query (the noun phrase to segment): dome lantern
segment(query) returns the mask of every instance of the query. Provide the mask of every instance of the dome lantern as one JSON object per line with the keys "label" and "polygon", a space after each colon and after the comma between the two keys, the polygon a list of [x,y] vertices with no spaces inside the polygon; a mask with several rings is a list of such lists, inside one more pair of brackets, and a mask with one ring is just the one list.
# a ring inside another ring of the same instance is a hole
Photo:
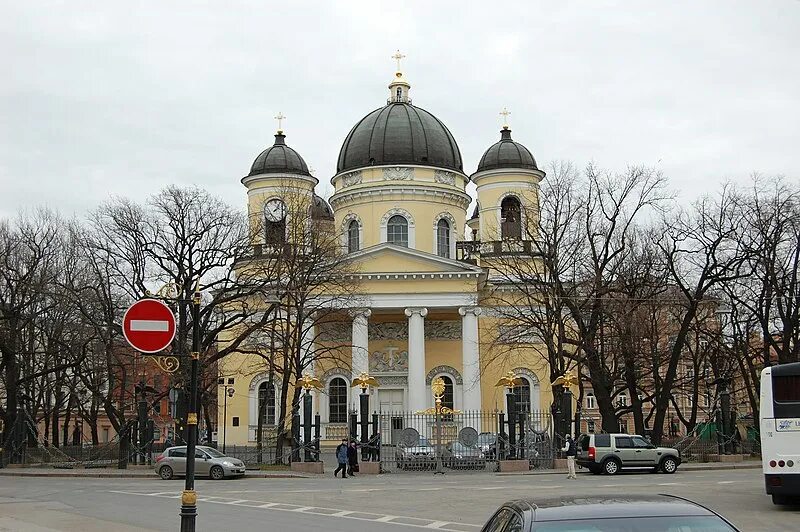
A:
{"label": "dome lantern", "polygon": [[395,77],[389,85],[390,95],[387,104],[394,103],[411,103],[409,96],[410,84],[403,76],[400,64],[401,59],[407,57],[398,50],[393,56],[391,57],[397,61],[397,67]]}

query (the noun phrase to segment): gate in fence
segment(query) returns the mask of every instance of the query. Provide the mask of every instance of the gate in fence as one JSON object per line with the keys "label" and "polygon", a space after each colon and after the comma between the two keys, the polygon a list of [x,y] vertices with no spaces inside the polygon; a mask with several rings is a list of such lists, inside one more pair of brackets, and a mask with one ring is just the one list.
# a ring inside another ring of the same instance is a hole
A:
{"label": "gate in fence", "polygon": [[509,424],[505,413],[474,411],[440,414],[430,412],[420,413],[399,411],[378,413],[380,432],[380,458],[382,470],[386,472],[427,471],[435,472],[458,471],[496,471],[500,459],[528,460],[531,469],[553,468],[552,414],[542,411],[521,413],[516,415],[515,423]]}

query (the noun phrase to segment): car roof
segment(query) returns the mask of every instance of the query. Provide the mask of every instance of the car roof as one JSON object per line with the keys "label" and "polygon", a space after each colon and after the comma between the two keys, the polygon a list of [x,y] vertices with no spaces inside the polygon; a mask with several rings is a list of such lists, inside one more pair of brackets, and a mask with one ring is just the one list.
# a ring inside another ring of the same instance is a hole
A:
{"label": "car roof", "polygon": [[613,496],[569,497],[533,499],[533,498],[511,501],[505,505],[514,508],[521,512],[532,511],[536,522],[545,521],[555,521],[567,519],[592,519],[638,517],[699,516],[717,515],[710,510],[689,500],[669,495],[621,495]]}

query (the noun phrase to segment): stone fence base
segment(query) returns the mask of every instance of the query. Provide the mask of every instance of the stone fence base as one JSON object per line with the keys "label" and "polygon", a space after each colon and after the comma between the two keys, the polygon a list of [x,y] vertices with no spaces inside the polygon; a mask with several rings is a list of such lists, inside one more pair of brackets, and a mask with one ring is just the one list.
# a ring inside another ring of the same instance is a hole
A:
{"label": "stone fence base", "polygon": [[500,468],[500,472],[512,472],[529,471],[530,465],[528,460],[522,459],[524,460],[500,460],[499,463]]}
{"label": "stone fence base", "polygon": [[324,466],[323,462],[319,461],[320,462],[292,462],[290,468],[291,471],[303,473],[318,474],[324,474]]}
{"label": "stone fence base", "polygon": [[[565,458],[555,458],[553,461],[553,468],[557,470],[566,470],[567,468],[567,459]],[[577,468],[577,463],[576,466]]]}
{"label": "stone fence base", "polygon": [[359,462],[359,473],[367,475],[376,475],[380,474],[380,462]]}
{"label": "stone fence base", "polygon": [[723,454],[709,454],[708,458],[710,462],[736,463],[744,461],[744,455],[738,454],[729,454],[731,455]]}

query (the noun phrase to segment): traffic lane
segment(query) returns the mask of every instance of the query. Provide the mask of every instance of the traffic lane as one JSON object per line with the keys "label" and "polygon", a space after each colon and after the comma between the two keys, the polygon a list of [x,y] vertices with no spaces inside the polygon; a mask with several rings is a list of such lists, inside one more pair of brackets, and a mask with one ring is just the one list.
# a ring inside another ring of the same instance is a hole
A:
{"label": "traffic lane", "polygon": [[[18,530],[19,526],[9,526],[8,523],[24,523],[28,526],[47,526],[49,530],[66,530],[84,532],[114,529],[130,531],[174,530],[178,526],[181,485],[171,482],[162,483],[116,482],[111,487],[107,482],[90,479],[37,479],[22,479],[12,487],[7,484],[7,479],[0,479],[0,514],[7,529]],[[423,528],[457,532],[476,532],[480,526],[466,526],[437,519],[422,519],[396,512],[386,515],[363,511],[344,509],[342,505],[330,507],[315,507],[304,502],[294,505],[268,501],[252,496],[222,497],[218,492],[224,482],[199,481],[196,487],[199,495],[197,524],[198,530],[229,529],[233,526],[243,530],[304,530],[362,531],[385,530],[391,532],[407,531],[411,528]],[[173,489],[163,489],[166,484]]]}
{"label": "traffic lane", "polygon": [[800,516],[797,508],[775,507],[764,493],[763,478],[759,470],[679,471],[672,475],[631,472],[611,477],[580,474],[578,480],[568,480],[562,475],[531,475],[509,476],[450,474],[442,476],[422,475],[386,475],[378,477],[359,477],[345,481],[319,477],[313,487],[290,485],[264,485],[252,478],[244,484],[231,484],[221,489],[233,497],[239,491],[286,501],[302,495],[313,504],[325,505],[341,499],[378,513],[395,511],[399,505],[413,509],[416,516],[474,523],[484,523],[498,505],[513,498],[588,495],[619,495],[637,493],[655,494],[664,493],[685,497],[707,506],[724,515],[743,530],[798,530],[793,521]]}
{"label": "traffic lane", "polygon": [[[680,472],[673,475],[656,475],[648,473],[623,474],[613,477],[582,474],[577,480],[569,481],[562,475],[501,476],[482,474],[449,474],[442,476],[427,474],[405,474],[359,477],[344,480],[326,476],[309,479],[245,479],[225,481],[198,481],[197,488],[200,497],[221,496],[230,500],[253,499],[274,502],[298,503],[336,509],[373,512],[378,514],[401,515],[473,524],[483,523],[500,504],[512,498],[570,495],[605,495],[639,493],[669,493],[689,498],[720,512],[744,530],[795,530],[800,511],[773,506],[763,490],[763,478],[758,470]],[[48,494],[58,497],[74,492],[76,507],[82,498],[102,497],[96,493],[115,489],[149,493],[169,492],[177,497],[182,487],[181,481],[108,480],[92,479],[4,479],[0,479],[0,487],[12,480],[16,491],[26,494],[39,489],[39,495]],[[218,524],[217,516],[223,516],[222,522],[232,518],[234,523],[251,523],[247,508],[232,512],[223,505],[201,502],[199,507],[202,518]],[[166,499],[168,503],[157,515],[171,526],[177,518],[178,499]],[[163,501],[137,503],[131,499],[144,497],[128,496],[127,503],[138,511],[149,510],[149,504],[163,506]],[[332,526],[352,529],[349,523],[341,526],[339,520]],[[121,503],[108,501],[107,506],[116,506]]]}

